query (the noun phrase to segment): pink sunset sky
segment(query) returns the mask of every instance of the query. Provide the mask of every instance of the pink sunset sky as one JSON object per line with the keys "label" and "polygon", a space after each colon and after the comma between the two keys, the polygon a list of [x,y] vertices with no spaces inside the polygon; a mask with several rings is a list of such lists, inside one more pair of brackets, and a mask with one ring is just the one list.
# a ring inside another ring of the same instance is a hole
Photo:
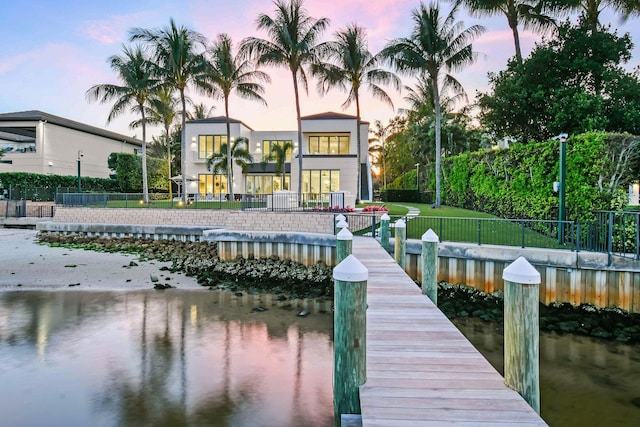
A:
{"label": "pink sunset sky", "polygon": [[[112,55],[121,53],[121,44],[128,44],[129,29],[133,27],[156,28],[168,25],[171,16],[179,24],[199,32],[212,41],[220,33],[228,33],[237,44],[246,36],[267,37],[256,29],[255,20],[259,13],[273,15],[274,7],[270,0],[189,0],[180,2],[160,0],[123,0],[80,2],[69,0],[39,0],[7,3],[0,14],[0,34],[3,45],[0,61],[0,113],[29,110],[39,110],[132,136],[141,137],[141,129],[131,130],[127,125],[137,117],[129,113],[107,125],[106,121],[111,105],[86,102],[85,93],[93,84],[118,83],[106,60]],[[328,17],[332,23],[322,40],[329,40],[336,31],[354,22],[367,29],[370,50],[375,54],[392,38],[408,36],[411,28],[411,12],[421,3],[417,0],[305,0],[305,6],[312,17]],[[514,51],[512,35],[503,16],[472,18],[462,10],[457,17],[468,27],[475,24],[485,25],[487,31],[473,45],[482,56],[476,63],[457,75],[472,101],[477,91],[487,91],[487,73],[503,70]],[[292,130],[296,128],[293,92],[289,70],[282,68],[265,68],[273,80],[266,92],[267,107],[232,96],[229,114],[257,130]],[[343,111],[341,105],[347,95],[336,90],[321,98],[315,89],[315,81],[311,81],[309,93],[301,96],[301,108],[303,116],[331,110],[355,115],[355,105]],[[362,120],[385,122],[396,115],[398,109],[406,107],[402,94],[390,91],[396,111],[365,93],[362,102]],[[636,17],[624,24],[605,10],[601,20],[622,32],[630,32],[635,42],[640,42],[640,26]],[[540,36],[521,29],[521,43],[524,56],[528,55]],[[213,115],[224,115],[224,108],[220,100],[209,99],[192,94],[193,100],[217,107]],[[628,70],[639,66],[640,50],[636,45]],[[440,2],[442,8],[448,12],[451,3]],[[403,76],[404,85],[413,85],[412,80]],[[157,136],[161,129],[153,128],[150,133]]]}

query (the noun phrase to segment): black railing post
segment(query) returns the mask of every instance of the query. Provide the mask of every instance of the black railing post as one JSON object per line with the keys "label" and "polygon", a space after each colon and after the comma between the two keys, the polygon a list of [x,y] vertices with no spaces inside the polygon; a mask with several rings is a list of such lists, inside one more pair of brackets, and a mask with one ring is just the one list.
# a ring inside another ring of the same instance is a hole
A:
{"label": "black railing post", "polygon": [[609,212],[608,231],[608,236],[607,249],[609,261],[609,263],[607,264],[611,265],[612,258],[613,244],[613,212]]}
{"label": "black railing post", "polygon": [[478,219],[477,229],[478,237],[478,245],[480,245],[482,244],[481,237],[481,221],[482,220]]}
{"label": "black railing post", "polygon": [[576,252],[579,252],[580,250],[581,238],[581,226],[580,222],[577,222],[576,225]]}
{"label": "black railing post", "polygon": [[443,219],[441,216],[439,219],[439,232],[438,234],[441,240],[443,239]]}
{"label": "black railing post", "polygon": [[521,236],[521,247],[524,248],[525,248],[525,220],[521,221],[522,226],[521,229],[522,229]]}

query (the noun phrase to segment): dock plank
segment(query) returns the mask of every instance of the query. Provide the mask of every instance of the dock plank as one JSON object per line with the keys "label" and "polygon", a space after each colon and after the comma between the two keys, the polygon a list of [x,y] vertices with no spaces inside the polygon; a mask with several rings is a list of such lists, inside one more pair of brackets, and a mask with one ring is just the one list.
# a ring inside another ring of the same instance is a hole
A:
{"label": "dock plank", "polygon": [[360,388],[363,427],[448,426],[543,426],[547,425],[519,394],[505,386],[503,378],[429,299],[421,293],[420,289],[379,245],[375,239],[364,237],[353,237],[353,253],[369,271],[367,295],[367,381]]}

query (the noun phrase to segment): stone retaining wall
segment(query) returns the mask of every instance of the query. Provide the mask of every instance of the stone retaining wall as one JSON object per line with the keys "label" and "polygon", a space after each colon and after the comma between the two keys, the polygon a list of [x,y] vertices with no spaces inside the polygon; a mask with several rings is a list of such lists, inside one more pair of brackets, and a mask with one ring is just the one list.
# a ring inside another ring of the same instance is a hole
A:
{"label": "stone retaining wall", "polygon": [[205,209],[145,209],[91,208],[57,207],[53,222],[72,223],[114,224],[204,226],[214,228],[224,228],[232,230],[271,231],[288,231],[333,234],[334,215],[329,213],[244,211]]}

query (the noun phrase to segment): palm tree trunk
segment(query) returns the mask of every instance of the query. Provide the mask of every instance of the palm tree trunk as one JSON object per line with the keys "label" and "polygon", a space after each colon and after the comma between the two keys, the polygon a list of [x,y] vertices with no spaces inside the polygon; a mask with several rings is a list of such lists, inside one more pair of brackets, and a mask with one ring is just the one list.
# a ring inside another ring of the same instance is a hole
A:
{"label": "palm tree trunk", "polygon": [[302,137],[301,124],[301,116],[299,94],[297,79],[297,70],[292,72],[295,100],[296,104],[297,124],[298,153],[298,203],[301,208],[303,206],[302,193],[302,179],[303,157]]}
{"label": "palm tree trunk", "polygon": [[361,120],[360,113],[359,97],[358,90],[354,87],[357,116],[357,133],[356,131],[357,139],[357,177],[356,204],[360,203],[361,193],[362,180],[361,173],[361,133],[360,124]]}
{"label": "palm tree trunk", "polygon": [[435,202],[434,207],[439,208],[441,205],[441,193],[440,170],[441,138],[441,111],[439,99],[439,91],[437,78],[432,78],[433,80],[434,101],[435,115],[435,156],[435,170],[436,192]]}
{"label": "palm tree trunk", "polygon": [[[508,23],[512,31],[515,47],[515,51],[516,59],[518,63],[522,63],[522,56],[519,37],[519,33],[517,25],[517,20],[513,19],[510,16],[508,19]],[[512,12],[516,15],[517,17],[517,11]]]}
{"label": "palm tree trunk", "polygon": [[225,109],[226,125],[227,147],[227,188],[229,195],[229,201],[232,201],[234,196],[233,187],[233,174],[232,151],[232,147],[230,135],[230,129],[229,106],[229,95],[225,93]]}
{"label": "palm tree trunk", "polygon": [[140,106],[142,118],[142,170],[143,192],[143,200],[144,204],[148,204],[149,200],[148,193],[148,180],[147,169],[146,146],[146,119],[143,104],[139,104]]}
{"label": "palm tree trunk", "polygon": [[188,201],[187,196],[186,165],[186,134],[185,130],[186,116],[186,104],[184,92],[184,89],[180,88],[180,95],[182,108],[181,121],[181,171],[182,201],[186,205]]}
{"label": "palm tree trunk", "polygon": [[171,170],[171,146],[169,138],[170,138],[169,133],[170,128],[167,125],[165,128],[166,135],[166,139],[165,142],[167,145],[168,170],[169,184],[169,200],[172,200],[172,191]]}

